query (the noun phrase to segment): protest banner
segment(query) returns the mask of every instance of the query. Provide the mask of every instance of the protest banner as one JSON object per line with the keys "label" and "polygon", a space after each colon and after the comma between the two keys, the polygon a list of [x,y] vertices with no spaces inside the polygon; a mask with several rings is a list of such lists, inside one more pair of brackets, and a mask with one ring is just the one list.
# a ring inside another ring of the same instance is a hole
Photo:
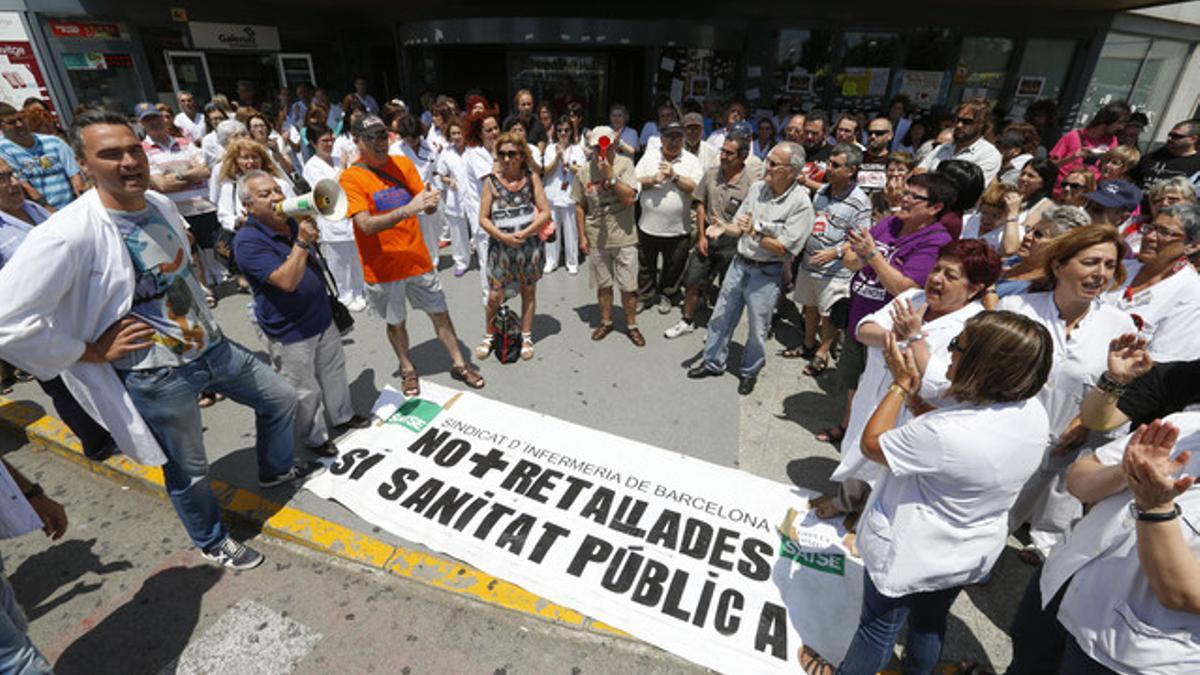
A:
{"label": "protest banner", "polygon": [[[386,389],[375,406],[380,422],[341,441],[342,451],[329,470],[305,486],[322,498],[335,500],[370,522],[394,534],[449,555],[701,665],[726,673],[796,672],[800,640],[833,661],[842,657],[854,632],[861,606],[862,563],[845,552],[839,527],[805,512],[810,492],[454,389],[423,382],[422,397],[406,401],[399,392]],[[781,537],[777,528],[790,508],[799,509],[794,539]]]}

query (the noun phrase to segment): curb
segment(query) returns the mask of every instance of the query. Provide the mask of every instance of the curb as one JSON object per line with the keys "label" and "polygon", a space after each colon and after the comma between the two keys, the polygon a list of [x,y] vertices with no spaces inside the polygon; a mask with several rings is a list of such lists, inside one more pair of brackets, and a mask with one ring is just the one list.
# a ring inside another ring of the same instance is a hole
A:
{"label": "curb", "polygon": [[[249,490],[211,478],[212,488],[224,513],[259,528],[265,534],[300,544],[308,548],[452,593],[471,600],[517,612],[556,624],[605,636],[638,640],[627,633],[529,592],[516,585],[454,560],[411,549],[395,546],[314,515],[267,499]],[[16,401],[0,396],[0,429],[23,436],[34,446],[51,452],[93,472],[166,499],[161,470],[137,464],[120,454],[101,463],[86,458],[77,439],[61,421],[44,413],[40,406],[30,401]]]}

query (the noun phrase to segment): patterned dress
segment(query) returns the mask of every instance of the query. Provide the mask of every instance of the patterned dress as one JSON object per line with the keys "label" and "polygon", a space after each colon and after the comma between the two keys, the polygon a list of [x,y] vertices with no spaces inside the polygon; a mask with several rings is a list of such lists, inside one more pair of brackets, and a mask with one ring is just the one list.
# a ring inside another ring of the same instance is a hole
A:
{"label": "patterned dress", "polygon": [[[518,285],[536,283],[542,276],[544,253],[544,243],[534,234],[525,239],[521,246],[513,247],[490,237],[487,259],[487,273],[490,285],[494,290]],[[505,233],[512,233],[528,227],[535,218],[535,205],[532,186],[532,179],[527,173],[523,186],[515,191],[509,191],[493,173],[486,178],[492,189],[491,220],[499,230]]]}

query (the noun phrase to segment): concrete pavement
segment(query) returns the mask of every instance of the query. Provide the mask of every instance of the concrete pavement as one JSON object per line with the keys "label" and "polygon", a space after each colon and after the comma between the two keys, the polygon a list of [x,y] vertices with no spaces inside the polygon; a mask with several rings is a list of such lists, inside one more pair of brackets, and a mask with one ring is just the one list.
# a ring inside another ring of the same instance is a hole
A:
{"label": "concrete pavement", "polygon": [[[539,309],[534,331],[537,353],[532,361],[503,366],[490,359],[477,364],[488,381],[486,396],[784,482],[822,490],[838,458],[834,447],[814,441],[811,431],[837,421],[841,400],[826,393],[831,374],[816,381],[800,374],[803,363],[770,356],[755,394],[743,399],[736,395],[733,375],[690,382],[683,372],[696,361],[703,345],[704,331],[668,342],[661,332],[678,320],[678,308],[665,317],[650,309],[637,317],[649,344],[638,350],[622,335],[623,319],[617,311],[617,331],[600,343],[590,341],[591,324],[596,321],[595,293],[589,288],[585,267],[577,277],[560,269],[539,283]],[[988,586],[965,592],[956,605],[947,646],[947,658],[986,661],[1001,667],[1010,657],[1004,632],[1029,572],[1006,553]],[[250,410],[225,401],[204,412],[206,437],[214,478],[256,495],[253,462],[253,422]],[[356,407],[366,411],[381,386],[397,382],[396,363],[378,318],[358,313],[358,325],[346,342],[347,366]],[[417,542],[407,542],[381,531],[333,503],[325,502],[306,492],[291,494],[267,491],[264,497],[361,535],[364,541],[432,555]],[[482,334],[482,307],[477,271],[456,279],[446,270],[441,274],[463,350],[470,353]],[[414,358],[423,376],[454,387],[447,374],[450,364],[428,321],[417,312],[408,322]],[[216,311],[225,334],[255,350],[263,350],[246,314],[247,295],[225,297]],[[48,405],[35,386],[23,385],[14,396]],[[778,333],[779,347],[795,343],[795,331],[785,325]],[[171,535],[183,536],[169,509]],[[741,352],[735,345],[730,360],[735,367]],[[740,344],[745,326],[734,339]]]}

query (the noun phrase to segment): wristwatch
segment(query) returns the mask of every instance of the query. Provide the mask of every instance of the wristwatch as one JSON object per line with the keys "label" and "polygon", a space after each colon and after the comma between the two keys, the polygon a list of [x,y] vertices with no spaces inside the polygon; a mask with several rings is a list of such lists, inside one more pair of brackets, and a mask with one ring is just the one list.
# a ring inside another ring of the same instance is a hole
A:
{"label": "wristwatch", "polygon": [[1127,383],[1123,383],[1118,381],[1109,375],[1107,371],[1101,374],[1096,386],[1096,388],[1118,399],[1122,397],[1127,387]]}
{"label": "wristwatch", "polygon": [[1150,522],[1164,522],[1176,519],[1181,515],[1182,511],[1181,507],[1178,503],[1174,504],[1174,510],[1166,512],[1147,512],[1140,509],[1135,502],[1130,502],[1130,512],[1136,520]]}

